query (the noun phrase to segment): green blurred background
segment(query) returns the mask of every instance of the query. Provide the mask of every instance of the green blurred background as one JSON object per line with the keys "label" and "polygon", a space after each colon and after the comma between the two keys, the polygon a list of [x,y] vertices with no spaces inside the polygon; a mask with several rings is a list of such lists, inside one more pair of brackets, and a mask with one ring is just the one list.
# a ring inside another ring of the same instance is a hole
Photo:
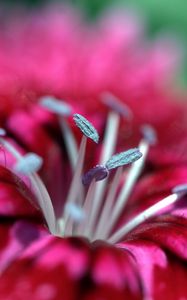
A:
{"label": "green blurred background", "polygon": [[[161,31],[167,31],[171,34],[175,35],[182,43],[184,51],[184,57],[183,70],[181,71],[180,80],[181,83],[187,85],[187,18],[186,14],[187,10],[187,0],[122,0],[58,0],[59,2],[63,2],[70,3],[81,9],[89,20],[93,20],[98,17],[100,13],[107,8],[114,5],[129,6],[139,10],[144,17],[147,24],[147,30],[150,38],[156,34]],[[42,5],[55,2],[55,0],[6,0],[2,1],[6,6],[11,8],[15,5],[24,5],[31,9],[31,7],[37,7],[38,5]]]}

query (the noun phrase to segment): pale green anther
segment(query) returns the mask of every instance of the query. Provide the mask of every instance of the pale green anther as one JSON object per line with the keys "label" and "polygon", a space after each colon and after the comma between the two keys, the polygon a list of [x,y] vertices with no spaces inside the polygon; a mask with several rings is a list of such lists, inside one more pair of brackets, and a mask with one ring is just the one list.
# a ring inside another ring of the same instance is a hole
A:
{"label": "pale green anther", "polygon": [[79,114],[75,114],[74,113],[73,118],[76,124],[85,136],[91,139],[95,142],[98,143],[99,139],[99,136],[97,131],[91,123],[85,118],[81,115]]}
{"label": "pale green anther", "polygon": [[109,170],[112,169],[125,165],[131,163],[135,162],[137,160],[142,157],[142,153],[140,152],[138,148],[132,148],[134,149],[130,149],[124,152],[119,153],[115,155],[114,155],[107,161],[106,166]]}
{"label": "pale green anther", "polygon": [[59,115],[65,116],[69,116],[71,113],[71,109],[70,105],[69,105],[65,102],[61,100],[58,100],[52,96],[44,96],[40,98],[40,105],[50,111]]}
{"label": "pale green anther", "polygon": [[5,136],[6,135],[6,131],[2,128],[0,128],[0,136]]}
{"label": "pale green anther", "polygon": [[14,167],[14,169],[15,171],[20,173],[24,175],[28,175],[34,172],[38,172],[41,167],[43,163],[43,159],[41,157],[34,153],[27,153],[26,155],[21,158],[21,159],[17,161]]}

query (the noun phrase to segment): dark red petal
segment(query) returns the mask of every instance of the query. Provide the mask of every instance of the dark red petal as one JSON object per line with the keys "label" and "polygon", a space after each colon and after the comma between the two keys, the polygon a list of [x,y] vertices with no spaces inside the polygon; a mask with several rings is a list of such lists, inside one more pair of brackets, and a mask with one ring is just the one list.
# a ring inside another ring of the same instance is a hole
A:
{"label": "dark red petal", "polygon": [[185,263],[181,261],[177,258],[165,252],[156,244],[152,242],[144,240],[133,240],[133,241],[125,243],[121,246],[123,247],[131,252],[135,259],[137,263],[142,281],[144,293],[144,298],[147,299],[162,300],[169,299],[173,300],[180,299],[186,299],[187,293],[187,286],[185,283],[187,275],[187,271]]}
{"label": "dark red petal", "polygon": [[[124,210],[119,221],[117,225],[118,227],[122,226],[126,222],[130,220],[135,216],[154,204],[168,196],[172,193],[172,189],[176,186],[187,182],[187,166],[173,166],[171,167],[165,168],[146,174],[140,178],[136,184]],[[171,207],[169,207],[173,210],[169,212],[174,215],[186,218],[187,216],[187,208],[186,201],[181,199],[181,200]]]}
{"label": "dark red petal", "polygon": [[[180,99],[182,100],[180,95],[169,95],[163,91],[151,91],[149,85],[148,85],[146,94],[137,95],[133,100],[131,96],[129,99],[125,98],[123,93],[121,93],[120,99],[124,100],[129,106],[134,114],[134,118],[130,128],[124,124],[120,131],[120,137],[121,147],[124,147],[124,137],[126,139],[128,147],[132,147],[137,146],[137,144],[140,140],[142,136],[140,132],[141,125],[150,124],[154,129],[157,135],[157,144],[151,147],[148,156],[148,160],[156,169],[159,166],[169,166],[187,162],[186,148],[187,142],[186,135],[187,137],[187,120],[186,122],[187,107],[185,101],[176,101]],[[157,114],[154,114],[156,110]]]}
{"label": "dark red petal", "polygon": [[20,110],[11,115],[7,122],[7,128],[11,131],[18,142],[25,148],[27,152],[35,152],[43,158],[44,162],[43,167],[41,171],[41,175],[47,187],[53,201],[54,207],[56,214],[61,214],[62,210],[62,205],[64,201],[66,193],[69,176],[68,170],[66,173],[66,167],[62,161],[61,152],[59,147],[55,141],[47,132],[42,125],[40,120],[37,120],[33,115],[28,112]]}
{"label": "dark red petal", "polygon": [[[34,242],[2,275],[0,283],[0,293],[4,300],[12,298],[16,300],[22,300],[23,294],[30,300],[39,300],[48,299],[46,295],[50,295],[49,299],[57,300],[61,299],[62,295],[64,300],[93,299],[104,299],[109,300],[115,297],[122,300],[125,296],[130,300],[137,300],[141,299],[141,293],[135,265],[133,261],[126,251],[120,250],[106,244],[92,245],[86,241],[76,238],[62,239],[49,236],[41,238],[38,242]],[[11,290],[9,287],[11,282]]]}
{"label": "dark red petal", "polygon": [[150,222],[141,226],[135,230],[130,234],[129,234],[127,238],[136,238],[148,240],[154,242],[158,245],[164,249],[173,253],[182,259],[187,260],[187,251],[186,253],[187,245],[187,224],[180,223],[179,217],[172,218],[171,216],[167,217],[168,215],[161,217],[154,221],[155,222]]}
{"label": "dark red petal", "polygon": [[63,296],[63,300],[72,300],[77,299],[81,289],[79,282],[85,275],[89,266],[89,253],[87,244],[80,241],[75,242],[70,240],[66,240],[55,238],[49,236],[41,239],[38,243],[34,243],[28,249],[22,257],[15,262],[3,273],[1,282],[0,283],[0,293],[3,299],[7,300],[11,298],[17,300],[22,300],[24,295],[27,299],[38,300],[48,299],[59,300]]}
{"label": "dark red petal", "polygon": [[1,274],[20,256],[24,249],[28,247],[32,242],[38,239],[45,234],[46,234],[44,230],[31,223],[29,223],[26,221],[20,221],[22,220],[12,223],[8,223],[8,222],[0,225],[0,237],[1,235],[0,242],[0,272]]}
{"label": "dark red petal", "polygon": [[98,290],[98,295],[103,295],[104,299],[112,299],[112,295],[118,295],[120,300],[124,296],[130,299],[140,299],[139,297],[141,296],[139,280],[137,276],[137,271],[134,262],[131,257],[127,251],[122,251],[118,249],[113,246],[100,243],[94,250],[94,255],[92,259],[91,274],[92,280],[98,288],[94,294],[96,294]]}
{"label": "dark red petal", "polygon": [[25,216],[39,216],[39,211],[35,209],[38,208],[35,197],[34,196],[24,182],[9,170],[2,166],[0,166],[0,215],[9,217],[12,216],[16,217]]}
{"label": "dark red petal", "polygon": [[187,182],[187,166],[175,166],[161,169],[153,172],[140,178],[136,185],[130,200],[128,204],[130,209],[133,205],[137,206],[138,211],[141,211],[158,201],[171,194],[174,187],[178,185],[183,184]]}

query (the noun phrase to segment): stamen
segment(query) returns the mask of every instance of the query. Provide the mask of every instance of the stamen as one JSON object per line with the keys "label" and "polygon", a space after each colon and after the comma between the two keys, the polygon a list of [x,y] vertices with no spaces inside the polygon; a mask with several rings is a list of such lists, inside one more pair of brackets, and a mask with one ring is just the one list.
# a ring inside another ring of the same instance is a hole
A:
{"label": "stamen", "polygon": [[100,164],[105,164],[107,160],[111,157],[114,152],[114,150],[116,146],[117,137],[117,133],[118,131],[120,118],[118,114],[114,112],[110,112],[108,116],[107,122],[104,139],[103,144],[100,161]]}
{"label": "stamen", "polygon": [[119,187],[119,182],[122,174],[123,168],[121,167],[119,167],[116,172],[113,180],[111,184],[105,201],[104,204],[99,220],[94,237],[94,239],[101,238],[99,239],[104,239],[105,237],[105,233],[108,226],[108,219],[109,221],[114,203],[114,202],[118,187]]}
{"label": "stamen", "polygon": [[99,139],[99,136],[96,129],[94,127],[88,120],[81,115],[79,114],[75,114],[74,113],[73,118],[76,124],[85,136],[91,139],[95,142],[98,143]]}
{"label": "stamen", "polygon": [[[50,231],[53,235],[56,235],[56,222],[54,210],[52,204],[52,202],[48,193],[43,183],[37,174],[35,172],[28,175],[27,175],[33,187],[35,192],[36,198],[38,200],[38,204],[42,211]],[[18,162],[22,159],[22,155],[8,142],[2,138],[0,138],[0,143],[15,157]]]}
{"label": "stamen", "polygon": [[[116,146],[117,134],[119,126],[120,117],[119,114],[118,114],[114,112],[110,112],[107,119],[107,123],[105,133],[102,151],[101,153],[100,164],[105,164],[106,162],[112,155]],[[94,199],[93,198],[91,209],[90,207],[91,212],[89,220],[89,225],[90,231],[88,232],[89,236],[92,236],[94,225],[96,219],[102,203],[103,202],[103,198],[105,191],[107,183],[107,179],[100,182],[98,182],[96,187]]]}
{"label": "stamen", "polygon": [[63,138],[64,138],[65,143],[67,150],[67,151],[69,158],[72,170],[74,171],[75,169],[78,156],[78,150],[77,143],[74,136],[72,131],[70,127],[67,123],[64,117],[62,116],[59,117],[59,122]]}
{"label": "stamen", "polygon": [[[6,136],[6,132],[4,128],[0,128],[0,137],[2,137]],[[5,168],[7,165],[7,161],[5,152],[3,148],[2,149],[4,158],[4,162]]]}
{"label": "stamen", "polygon": [[21,159],[17,161],[14,167],[14,169],[15,171],[20,173],[24,175],[28,175],[34,172],[38,172],[41,167],[43,163],[43,159],[41,157],[34,153],[27,153],[26,155],[21,158]]}
{"label": "stamen", "polygon": [[[67,198],[66,203],[74,203],[78,200],[77,199],[79,192],[79,190],[82,185],[81,180],[80,180],[83,167],[83,165],[85,154],[86,146],[87,142],[87,138],[84,136],[83,136],[80,147],[78,156],[77,165],[71,184]],[[68,216],[64,210],[62,218],[64,219],[65,225],[67,227]],[[66,232],[66,229],[65,230]]]}
{"label": "stamen", "polygon": [[89,187],[86,197],[83,207],[83,209],[86,213],[86,218],[88,222],[87,224],[82,224],[78,227],[77,231],[78,235],[79,233],[82,234],[82,235],[90,238],[90,227],[91,225],[89,221],[91,212],[92,205],[94,198],[95,193],[96,183],[95,179],[93,179]]}
{"label": "stamen", "polygon": [[151,145],[155,145],[157,142],[157,137],[156,133],[154,129],[151,125],[147,124],[146,124],[141,127],[141,131],[145,140]]}
{"label": "stamen", "polygon": [[56,227],[57,229],[56,230],[57,234],[56,235],[60,237],[61,237],[65,236],[64,227],[65,229],[64,219],[60,218],[62,219],[57,219],[56,222]]}
{"label": "stamen", "polygon": [[124,152],[119,153],[115,155],[114,155],[107,161],[106,166],[109,170],[119,167],[124,165],[129,164],[139,159],[142,155],[138,148],[134,148]]}
{"label": "stamen", "polygon": [[67,203],[65,206],[65,210],[67,215],[69,215],[69,216],[74,222],[78,223],[82,222],[85,218],[85,213],[81,206],[77,205],[79,204],[71,203]]}
{"label": "stamen", "polygon": [[114,226],[122,211],[124,209],[130,195],[139,176],[141,172],[144,165],[145,160],[147,156],[149,145],[145,140],[140,141],[139,150],[142,154],[142,156],[140,159],[133,163],[127,175],[126,181],[125,181],[120,193],[119,194],[115,202],[115,205],[113,209],[112,214],[110,217],[110,222],[106,228],[105,235],[107,237]]}
{"label": "stamen", "polygon": [[169,196],[158,202],[141,213],[134,218],[125,225],[110,237],[108,241],[112,243],[114,243],[118,242],[126,235],[135,228],[149,219],[157,215],[157,213],[160,213],[163,209],[167,208],[171,205],[173,204],[180,199],[181,199],[181,193],[174,193]]}
{"label": "stamen", "polygon": [[77,144],[74,136],[70,127],[66,121],[65,117],[68,117],[71,113],[72,109],[71,106],[61,100],[58,100],[51,96],[46,96],[41,98],[40,99],[40,105],[51,112],[52,112],[58,115],[59,122],[63,138],[64,138],[65,144],[67,149],[67,153],[69,157],[70,163],[73,171],[75,169],[77,160],[78,152]]}
{"label": "stamen", "polygon": [[120,115],[128,120],[132,120],[133,116],[133,114],[131,110],[124,102],[122,103],[117,97],[112,94],[108,92],[106,92],[102,94],[101,99],[103,103],[111,109],[111,110],[116,112]]}
{"label": "stamen", "polygon": [[179,185],[178,185],[174,188],[172,190],[173,193],[181,194],[179,193],[183,194],[186,194],[187,192],[187,183]]}
{"label": "stamen", "polygon": [[43,96],[45,97],[41,97],[39,103],[40,105],[50,111],[59,115],[66,116],[70,116],[71,112],[71,108],[67,103],[62,101],[63,100],[58,100],[56,99],[52,96]]}
{"label": "stamen", "polygon": [[[78,157],[77,165],[72,181],[69,192],[68,194],[66,203],[75,203],[79,194],[79,191],[82,187],[81,182],[80,180],[83,167],[83,165],[85,154],[87,139],[87,137],[91,139],[95,142],[97,143],[99,140],[99,136],[96,130],[90,122],[82,116],[78,114],[74,114],[73,118],[76,124],[84,135],[82,139]],[[64,210],[63,216],[65,224],[65,232],[67,232],[67,229],[71,227],[71,220],[68,221],[68,216]]]}
{"label": "stamen", "polygon": [[6,135],[6,133],[5,129],[1,128],[0,129],[0,136],[2,136],[2,137]]}
{"label": "stamen", "polygon": [[36,192],[36,194],[38,201],[39,206],[40,206],[44,216],[50,232],[54,235],[56,236],[58,235],[56,219],[54,210],[52,202],[47,190],[45,186],[39,176],[35,173],[29,176],[29,177],[34,188]]}
{"label": "stamen", "polygon": [[86,173],[83,175],[82,180],[83,185],[90,185],[90,184],[94,178],[96,182],[97,181],[98,181],[102,180],[108,176],[109,172],[107,168],[103,165],[97,165],[91,169]]}

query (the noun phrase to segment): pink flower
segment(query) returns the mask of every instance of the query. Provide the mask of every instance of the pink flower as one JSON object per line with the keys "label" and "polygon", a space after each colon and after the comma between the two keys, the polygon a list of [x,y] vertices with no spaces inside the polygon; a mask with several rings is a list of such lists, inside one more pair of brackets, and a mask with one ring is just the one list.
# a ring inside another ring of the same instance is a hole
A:
{"label": "pink flower", "polygon": [[[185,195],[187,170],[185,166],[170,167],[152,172],[148,172],[136,182],[145,161],[148,150],[155,139],[154,133],[150,127],[145,127],[143,136],[139,148],[142,153],[142,158],[137,148],[115,155],[110,158],[115,142],[110,132],[106,132],[104,141],[102,145],[103,161],[84,175],[82,179],[84,184],[90,186],[82,191],[81,177],[86,143],[97,142],[99,137],[95,128],[80,115],[76,114],[73,119],[83,134],[76,169],[72,162],[74,174],[65,202],[60,211],[57,203],[52,201],[35,171],[38,167],[37,156],[31,155],[22,156],[5,138],[1,137],[1,143],[15,158],[16,163],[12,165],[13,171],[19,174],[20,180],[9,171],[2,168],[5,188],[8,179],[12,188],[26,204],[28,200],[42,211],[51,235],[43,228],[35,222],[28,220],[32,215],[27,214],[27,221],[15,220],[13,225],[11,220],[5,224],[1,224],[2,233],[6,238],[2,238],[1,254],[2,258],[0,292],[4,299],[23,299],[23,294],[29,299],[60,299],[63,294],[64,299],[108,299],[129,297],[127,299],[162,299],[163,295],[175,299],[179,299],[186,296],[187,291],[183,282],[186,277],[186,270],[185,266],[186,254],[184,250],[187,244]],[[171,276],[173,268],[183,288],[172,291]],[[114,122],[116,115],[108,119],[108,129],[113,123],[113,131],[116,126]],[[123,165],[134,162],[128,171],[123,170]],[[21,179],[25,180],[30,183],[31,193]],[[163,185],[163,178],[167,179]],[[9,288],[11,282],[11,291]]]}
{"label": "pink flower", "polygon": [[[187,136],[186,109],[183,103],[178,103],[174,100],[183,98],[173,91],[168,92],[171,71],[176,67],[177,53],[168,52],[168,44],[157,42],[152,45],[147,45],[143,37],[142,26],[137,18],[127,15],[123,18],[120,13],[115,17],[108,15],[95,25],[89,27],[70,9],[62,11],[58,8],[42,10],[37,14],[18,15],[4,23],[4,32],[1,36],[0,59],[0,69],[4,75],[0,83],[0,90],[2,103],[1,114],[1,125],[7,130],[7,136],[0,130],[1,153],[0,182],[0,212],[2,219],[0,226],[1,237],[0,242],[0,294],[3,300],[18,300],[27,299],[38,300],[81,299],[85,300],[134,299],[158,300],[167,299],[180,300],[187,298],[186,278],[187,214],[186,205],[187,163],[186,150]],[[96,146],[99,138],[96,129],[83,118],[82,114],[91,120],[101,135],[101,143]],[[123,164],[132,163],[131,167],[123,169]],[[81,114],[74,114],[74,123],[70,116],[77,111]],[[112,156],[116,152],[121,152],[116,156]],[[45,182],[46,188],[40,178]],[[79,144],[79,155],[77,149]]]}

